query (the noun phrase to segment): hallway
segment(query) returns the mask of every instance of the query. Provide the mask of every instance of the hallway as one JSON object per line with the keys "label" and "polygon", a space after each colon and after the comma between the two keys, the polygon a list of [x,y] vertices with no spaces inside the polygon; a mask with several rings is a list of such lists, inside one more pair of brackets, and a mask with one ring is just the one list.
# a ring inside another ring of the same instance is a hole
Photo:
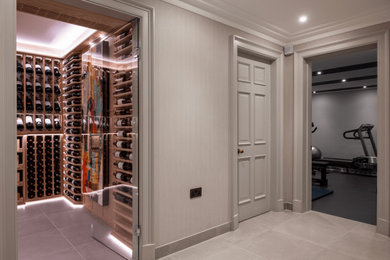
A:
{"label": "hallway", "polygon": [[190,260],[194,259],[215,260],[288,260],[329,260],[386,260],[390,259],[390,238],[375,233],[375,227],[370,225],[313,211],[301,214],[288,212],[270,212],[241,223],[239,229],[234,232],[230,232],[161,259],[166,260]]}

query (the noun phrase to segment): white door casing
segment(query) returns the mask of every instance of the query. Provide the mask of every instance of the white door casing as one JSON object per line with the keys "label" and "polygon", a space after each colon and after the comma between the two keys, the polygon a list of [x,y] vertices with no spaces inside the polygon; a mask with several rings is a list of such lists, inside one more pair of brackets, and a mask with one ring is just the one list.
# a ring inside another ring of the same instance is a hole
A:
{"label": "white door casing", "polygon": [[270,145],[271,114],[270,93],[271,95],[270,82],[270,65],[246,58],[238,57],[237,62],[237,108],[238,148],[240,152],[238,155],[237,169],[238,173],[238,192],[239,214],[239,221],[247,219],[263,213],[270,210]]}

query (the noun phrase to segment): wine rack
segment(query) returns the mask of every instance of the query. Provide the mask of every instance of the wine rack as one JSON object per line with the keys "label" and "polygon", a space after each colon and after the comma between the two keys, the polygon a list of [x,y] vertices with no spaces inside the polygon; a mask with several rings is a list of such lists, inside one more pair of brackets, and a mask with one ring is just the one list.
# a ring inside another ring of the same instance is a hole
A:
{"label": "wine rack", "polygon": [[72,53],[64,59],[62,67],[63,74],[62,81],[63,96],[64,134],[65,138],[64,147],[63,171],[64,175],[64,196],[77,205],[82,203],[82,188],[81,171],[82,165],[81,158],[82,136],[82,121],[81,98],[82,70],[81,53]]}
{"label": "wine rack", "polygon": [[[111,184],[117,186],[113,189],[112,198],[114,202],[114,228],[113,235],[123,242],[131,247],[133,246],[133,224],[136,220],[133,217],[133,209],[135,201],[133,195],[132,188],[128,185],[137,185],[136,166],[137,168],[137,122],[136,120],[138,112],[137,102],[137,92],[138,78],[137,61],[133,66],[120,68],[116,70],[111,71],[110,87],[111,93],[111,132],[114,133],[111,138],[110,158],[111,166],[110,174]],[[136,21],[128,24],[118,30],[114,33],[113,52],[113,56],[120,60],[131,59],[136,51],[137,45],[137,30]]]}
{"label": "wine rack", "polygon": [[25,202],[45,199],[54,197],[61,196],[61,160],[62,156],[61,149],[61,135],[51,134],[46,134],[44,135],[25,135],[22,137],[25,144],[26,157],[25,170],[25,190],[24,192],[25,196],[24,200]]}
{"label": "wine rack", "polygon": [[25,192],[24,189],[25,171],[24,167],[25,163],[25,152],[24,147],[23,136],[18,136],[17,139],[17,203],[20,204],[24,204],[25,196],[24,197]]}
{"label": "wine rack", "polygon": [[38,56],[26,53],[18,53],[17,57],[17,130],[19,135],[26,134],[38,134],[43,132],[58,133],[62,133],[62,121],[61,90],[58,83],[61,75],[59,67],[62,60],[52,57]]}

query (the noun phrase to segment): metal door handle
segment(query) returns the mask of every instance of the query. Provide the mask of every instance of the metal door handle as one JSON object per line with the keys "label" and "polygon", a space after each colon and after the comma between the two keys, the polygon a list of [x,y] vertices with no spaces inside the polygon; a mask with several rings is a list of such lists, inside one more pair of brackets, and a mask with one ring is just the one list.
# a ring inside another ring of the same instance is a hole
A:
{"label": "metal door handle", "polygon": [[244,153],[244,150],[240,149],[239,148],[237,152],[239,153],[237,154],[240,154]]}

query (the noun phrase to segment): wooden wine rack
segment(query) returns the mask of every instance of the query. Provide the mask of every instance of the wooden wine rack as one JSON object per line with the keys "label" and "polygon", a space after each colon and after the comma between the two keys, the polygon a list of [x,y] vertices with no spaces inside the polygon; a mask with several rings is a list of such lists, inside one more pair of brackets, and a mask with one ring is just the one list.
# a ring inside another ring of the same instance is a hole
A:
{"label": "wooden wine rack", "polygon": [[[46,134],[44,135],[27,135],[21,136],[17,139],[23,141],[25,162],[24,165],[24,199],[25,202],[45,199],[62,196],[61,188],[62,184],[61,176],[62,154],[61,148],[62,144],[62,135],[54,134]],[[38,172],[38,167],[42,167],[42,172]],[[41,195],[37,194],[42,191]],[[38,177],[40,173],[42,177]],[[33,193],[33,197],[29,195]]]}
{"label": "wooden wine rack", "polygon": [[[122,242],[131,247],[133,246],[133,227],[134,223],[133,214],[134,201],[132,189],[125,186],[128,185],[137,185],[137,178],[136,174],[137,170],[135,160],[137,160],[137,139],[133,133],[137,133],[136,119],[138,114],[137,99],[137,88],[138,84],[137,65],[135,62],[134,66],[126,67],[111,71],[110,87],[111,93],[111,110],[110,115],[112,119],[110,127],[113,134],[111,138],[110,157],[110,175],[111,185],[119,186],[113,189],[112,196],[114,203],[113,212],[114,210],[113,221],[114,225],[112,234]],[[136,20],[122,27],[114,33],[114,49],[112,55],[118,59],[122,60],[133,56],[137,45]],[[129,171],[118,168],[115,164],[120,162],[132,164],[132,170]],[[133,158],[119,158],[115,156],[115,152],[124,152],[133,154]],[[133,146],[129,148],[123,148],[115,145],[118,141],[131,142]],[[117,172],[127,175],[131,178],[131,182],[124,181],[115,177]],[[126,120],[132,122],[132,125],[121,126],[117,124],[118,120]],[[128,131],[132,134],[127,137],[119,136],[117,131]],[[124,99],[132,101],[124,104],[118,104],[119,99]],[[126,111],[126,114],[120,114],[120,111]],[[123,200],[129,202],[124,204]],[[123,190],[129,189],[128,192]],[[117,92],[121,89],[123,91]]]}
{"label": "wooden wine rack", "polygon": [[[82,165],[81,161],[82,133],[81,91],[82,83],[82,60],[81,62],[82,53],[72,53],[64,59],[62,67],[63,75],[62,87],[64,95],[63,94],[64,135],[65,139],[64,144],[64,160],[63,164],[64,174],[64,196],[74,204],[82,204],[83,200],[81,191],[82,187],[81,171]],[[67,167],[67,165],[78,168],[76,170]],[[79,138],[79,140],[69,140],[69,138]],[[78,131],[78,133],[68,132],[69,131]],[[73,102],[81,101],[77,104],[72,103]],[[70,160],[78,160],[78,162],[74,162]],[[65,180],[69,177],[71,181]],[[78,85],[78,89],[74,87]],[[79,117],[77,118],[69,118],[71,117]],[[76,155],[73,153],[79,153]],[[74,111],[75,109],[79,111]]]}
{"label": "wooden wine rack", "polygon": [[25,151],[24,147],[23,136],[18,136],[17,139],[17,201],[18,205],[23,204],[24,204],[25,200],[25,159]]}
{"label": "wooden wine rack", "polygon": [[[54,68],[60,68],[61,60],[57,58],[30,54],[26,53],[17,53],[17,62],[23,66],[19,68],[23,70],[17,73],[17,81],[21,81],[21,90],[16,91],[19,98],[23,105],[23,109],[17,109],[17,117],[23,119],[23,130],[18,130],[18,135],[29,134],[40,134],[44,131],[46,133],[62,133],[62,111],[61,107],[62,102],[61,89],[58,83],[60,76],[54,76]],[[33,126],[30,130],[26,125],[26,116],[32,116]],[[36,127],[36,118],[41,118],[43,126],[41,130]],[[38,76],[35,66],[37,63],[41,66],[42,74]],[[45,119],[50,119],[52,127],[50,128],[46,128]],[[42,107],[42,111],[37,111],[37,100],[40,100]],[[50,68],[52,75],[47,75],[45,72],[45,65]],[[32,73],[27,73],[26,64],[30,64],[32,68]],[[27,102],[29,98],[31,101],[32,109],[27,109]],[[51,111],[46,109],[45,104],[47,100],[51,106]],[[60,128],[56,129],[54,121],[58,121]],[[45,88],[47,83],[50,87],[51,91],[50,92]],[[32,91],[28,91],[28,84],[31,84]],[[41,91],[36,91],[39,83],[41,87]],[[56,112],[55,107],[56,102],[59,108]],[[56,94],[55,90],[60,90]]]}

